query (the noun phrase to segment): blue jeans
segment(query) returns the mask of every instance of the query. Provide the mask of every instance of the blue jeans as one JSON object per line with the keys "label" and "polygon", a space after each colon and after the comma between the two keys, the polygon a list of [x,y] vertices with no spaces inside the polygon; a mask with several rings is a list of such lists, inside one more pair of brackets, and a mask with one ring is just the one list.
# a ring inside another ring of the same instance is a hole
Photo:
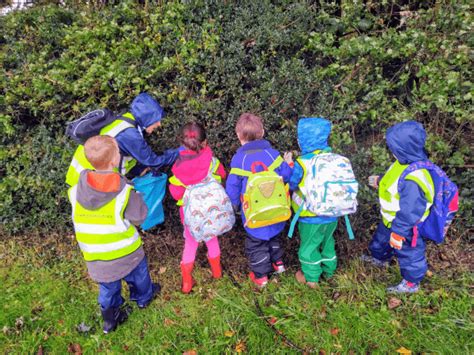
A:
{"label": "blue jeans", "polygon": [[388,261],[395,255],[398,260],[402,277],[406,280],[418,284],[424,277],[428,268],[425,254],[426,245],[423,239],[419,234],[416,242],[416,246],[412,247],[412,236],[406,238],[406,239],[403,243],[401,250],[393,249],[389,243],[391,231],[381,221],[369,245],[369,249],[373,257],[382,261]]}
{"label": "blue jeans", "polygon": [[[144,257],[137,267],[128,274],[124,279],[127,283],[129,287],[131,301],[136,301],[138,306],[145,306],[150,302],[153,296],[153,286],[148,269],[146,257]],[[103,310],[110,308],[116,308],[121,306],[125,302],[121,294],[122,280],[118,280],[110,283],[99,283],[99,291],[98,302]]]}

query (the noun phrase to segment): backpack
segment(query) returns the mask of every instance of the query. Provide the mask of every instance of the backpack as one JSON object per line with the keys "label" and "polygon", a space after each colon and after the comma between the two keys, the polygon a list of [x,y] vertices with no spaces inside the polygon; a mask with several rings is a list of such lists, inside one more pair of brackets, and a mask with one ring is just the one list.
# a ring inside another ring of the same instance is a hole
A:
{"label": "backpack", "polygon": [[336,217],[345,216],[346,226],[349,235],[349,239],[354,239],[353,232],[347,215],[356,212],[358,203],[357,204],[358,183],[356,179],[350,162],[347,158],[337,154],[323,151],[323,152],[314,156],[305,163],[300,161],[305,167],[307,172],[305,177],[303,186],[299,188],[304,197],[303,199],[295,193],[292,195],[295,201],[299,200],[300,207],[293,220],[289,235],[293,233],[294,225],[300,214],[303,207],[318,216],[331,217]]}
{"label": "backpack", "polygon": [[[236,174],[248,177],[246,188],[242,198],[242,208],[246,221],[245,226],[249,228],[257,228],[271,225],[288,220],[291,216],[290,197],[288,184],[285,184],[282,177],[273,170],[280,165],[282,161],[280,156],[268,168],[263,162],[257,161],[253,162],[251,166],[251,172],[239,169],[234,169]],[[264,170],[260,172],[255,171],[257,166],[262,166]]]}
{"label": "backpack", "polygon": [[[197,242],[209,240],[216,236],[222,235],[231,229],[236,221],[231,202],[222,185],[210,174],[199,183],[191,185],[187,185],[185,193],[183,197],[184,219],[184,223],[188,228],[192,236]],[[216,163],[213,158],[213,165]]]}
{"label": "backpack", "polygon": [[118,119],[126,121],[136,126],[136,122],[120,115],[115,115],[111,110],[105,109],[97,109],[86,114],[78,119],[67,124],[66,131],[66,135],[70,137],[79,144],[84,144],[87,139],[100,134],[101,129]]}
{"label": "backpack", "polygon": [[447,231],[458,209],[458,187],[448,177],[442,169],[430,161],[419,161],[411,164],[404,170],[398,181],[398,190],[399,192],[405,182],[406,176],[414,171],[421,169],[428,170],[432,178],[435,190],[435,194],[429,215],[423,222],[419,222],[416,226],[414,236],[412,243],[416,245],[416,237],[418,233],[422,236],[431,240],[438,244],[444,241]]}

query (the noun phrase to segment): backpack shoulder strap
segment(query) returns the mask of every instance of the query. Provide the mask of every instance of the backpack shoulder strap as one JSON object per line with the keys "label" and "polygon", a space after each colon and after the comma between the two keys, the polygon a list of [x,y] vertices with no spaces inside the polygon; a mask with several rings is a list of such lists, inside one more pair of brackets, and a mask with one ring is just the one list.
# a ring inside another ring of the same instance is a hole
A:
{"label": "backpack shoulder strap", "polygon": [[133,117],[131,113],[125,112],[127,113],[121,113],[115,118],[129,123],[136,127],[137,127],[137,123],[135,119],[127,116],[129,116],[129,115]]}
{"label": "backpack shoulder strap", "polygon": [[169,179],[170,184],[177,186],[181,186],[186,188],[188,186],[186,185],[179,180],[175,175],[172,175]]}
{"label": "backpack shoulder strap", "polygon": [[278,156],[272,163],[268,168],[269,171],[273,171],[277,169],[284,161],[282,157],[279,154]]}

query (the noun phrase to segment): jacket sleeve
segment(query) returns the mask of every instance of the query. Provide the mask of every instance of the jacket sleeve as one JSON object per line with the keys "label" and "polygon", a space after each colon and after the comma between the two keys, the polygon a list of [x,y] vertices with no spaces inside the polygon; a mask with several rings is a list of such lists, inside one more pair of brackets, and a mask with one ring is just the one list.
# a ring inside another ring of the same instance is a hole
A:
{"label": "jacket sleeve", "polygon": [[141,194],[134,190],[132,190],[130,194],[129,200],[124,213],[124,218],[128,220],[135,225],[139,225],[143,223],[147,217],[148,209],[145,203]]}
{"label": "jacket sleeve", "polygon": [[413,233],[413,228],[422,217],[426,208],[427,201],[421,188],[415,182],[407,180],[403,185],[399,193],[400,197],[400,209],[396,214],[395,218],[392,223],[391,230],[396,233],[404,237],[411,237]]}
{"label": "jacket sleeve", "polygon": [[292,169],[284,160],[283,162],[279,167],[275,169],[275,171],[278,175],[282,176],[285,183],[288,183],[292,174]]}
{"label": "jacket sleeve", "polygon": [[226,183],[226,192],[230,199],[232,204],[235,208],[239,207],[241,202],[240,199],[241,192],[242,188],[242,183],[243,177],[233,174],[229,174]]}
{"label": "jacket sleeve", "polygon": [[289,185],[291,191],[294,191],[298,189],[298,186],[301,181],[303,177],[303,170],[299,162],[295,160],[295,165],[293,169],[292,174],[290,178]]}
{"label": "jacket sleeve", "polygon": [[159,168],[163,166],[173,164],[178,155],[178,151],[175,149],[166,150],[163,155],[157,155],[150,147],[145,140],[140,134],[137,129],[130,128],[119,133],[116,137],[120,150],[127,155],[131,156],[138,161],[141,165],[148,167]]}
{"label": "jacket sleeve", "polygon": [[171,195],[175,200],[179,201],[183,197],[186,190],[185,186],[175,185],[171,183],[169,185],[169,190]]}

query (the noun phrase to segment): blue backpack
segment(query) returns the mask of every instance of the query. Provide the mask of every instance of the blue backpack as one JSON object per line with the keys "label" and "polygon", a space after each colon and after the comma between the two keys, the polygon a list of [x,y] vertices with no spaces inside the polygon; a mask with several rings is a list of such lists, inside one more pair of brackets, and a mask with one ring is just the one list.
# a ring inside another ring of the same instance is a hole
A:
{"label": "blue backpack", "polygon": [[422,236],[431,240],[438,244],[443,242],[449,227],[458,209],[458,187],[448,177],[442,169],[430,161],[419,161],[411,164],[407,167],[399,178],[398,187],[399,192],[405,181],[405,177],[412,172],[421,169],[425,169],[429,171],[432,178],[435,190],[435,194],[433,204],[430,209],[430,212],[426,220],[417,224],[415,228],[413,243],[416,244],[416,237],[418,233]]}

